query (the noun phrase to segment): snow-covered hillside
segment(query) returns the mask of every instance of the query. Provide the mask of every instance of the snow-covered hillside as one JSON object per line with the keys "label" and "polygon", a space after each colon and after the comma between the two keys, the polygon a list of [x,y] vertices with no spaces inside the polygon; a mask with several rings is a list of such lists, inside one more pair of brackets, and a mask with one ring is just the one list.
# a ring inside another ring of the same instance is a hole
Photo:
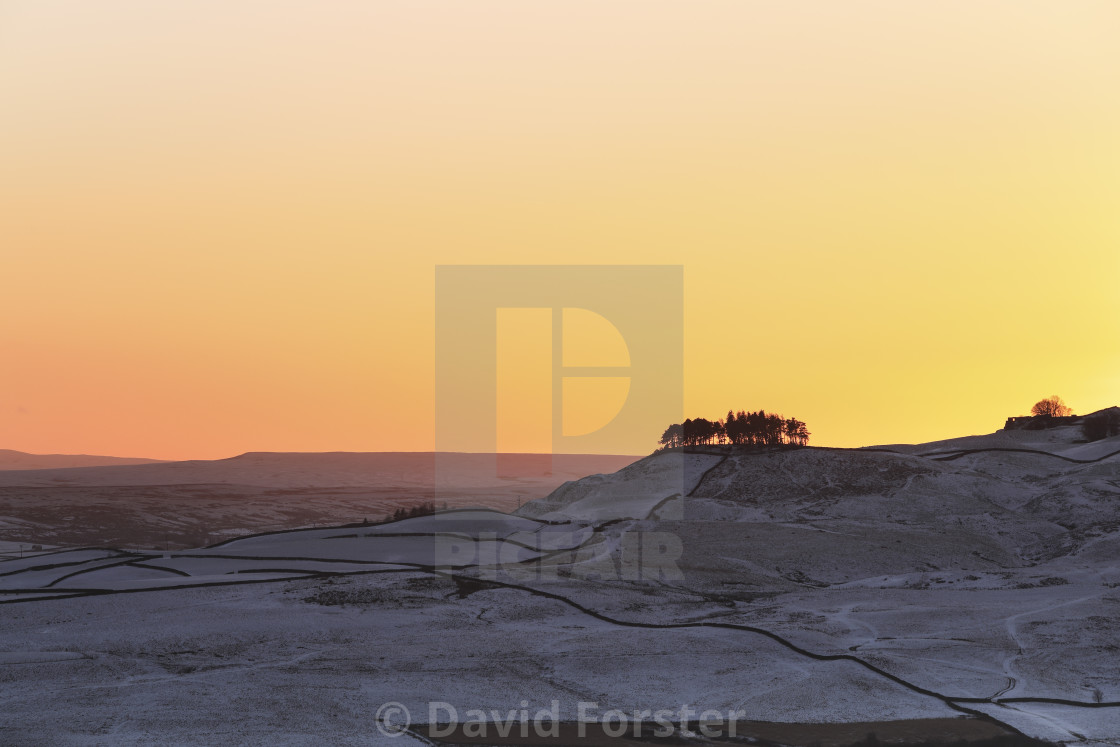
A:
{"label": "snow-covered hillside", "polygon": [[[418,714],[434,699],[469,708],[506,710],[560,700],[562,717],[571,720],[581,699],[624,710],[667,707],[739,709],[756,722],[935,724],[953,739],[955,721],[1072,744],[1120,744],[1120,438],[1079,445],[1075,430],[1012,432],[929,444],[858,449],[699,450],[655,454],[613,473],[574,480],[512,514],[471,509],[377,525],[322,528],[256,535],[188,551],[154,552],[125,547],[74,550],[0,562],[0,662],[8,674],[0,736],[17,744],[50,732],[53,743],[208,742],[312,741],[326,733],[338,744],[367,744],[377,738],[370,718],[379,703],[396,700]],[[200,708],[219,715],[204,733],[192,717]]]}

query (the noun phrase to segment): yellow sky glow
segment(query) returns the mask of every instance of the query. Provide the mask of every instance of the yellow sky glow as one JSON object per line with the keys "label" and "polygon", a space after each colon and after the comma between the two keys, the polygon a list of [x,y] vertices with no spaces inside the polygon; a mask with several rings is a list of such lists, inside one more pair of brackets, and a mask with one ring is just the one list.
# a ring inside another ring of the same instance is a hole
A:
{"label": "yellow sky glow", "polygon": [[436,264],[683,264],[685,276],[685,415],[718,417],[730,407],[778,411],[807,420],[817,445],[923,441],[992,430],[1042,397],[1058,392],[1078,413],[1120,403],[1120,201],[1120,6],[1113,2],[708,2],[494,1],[296,2],[0,0],[0,449],[213,459],[251,450],[428,450],[433,445],[433,275]]}

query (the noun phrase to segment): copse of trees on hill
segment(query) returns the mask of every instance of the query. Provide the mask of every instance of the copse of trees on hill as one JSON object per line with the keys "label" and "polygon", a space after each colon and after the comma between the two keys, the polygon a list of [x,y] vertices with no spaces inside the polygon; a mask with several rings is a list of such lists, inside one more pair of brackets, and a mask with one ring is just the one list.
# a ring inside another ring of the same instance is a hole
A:
{"label": "copse of trees on hill", "polygon": [[439,510],[446,511],[448,507],[445,501],[438,510],[435,501],[428,501],[408,508],[399,507],[391,514],[386,515],[384,521],[378,523],[385,523],[423,516],[434,515]]}
{"label": "copse of trees on hill", "polygon": [[659,442],[663,448],[709,444],[724,444],[765,446],[788,445],[806,446],[811,435],[805,423],[795,418],[786,419],[779,415],[763,411],[747,412],[741,410],[737,412],[729,411],[725,419],[712,421],[705,418],[687,419],[682,423],[670,425],[661,436]]}

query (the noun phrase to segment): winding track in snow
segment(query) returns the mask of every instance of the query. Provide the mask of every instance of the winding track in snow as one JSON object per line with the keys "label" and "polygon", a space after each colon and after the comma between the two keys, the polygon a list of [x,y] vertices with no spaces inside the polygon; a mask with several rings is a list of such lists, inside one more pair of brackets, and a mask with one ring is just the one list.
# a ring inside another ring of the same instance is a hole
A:
{"label": "winding track in snow", "polygon": [[[951,709],[981,719],[995,722],[1014,732],[1022,734],[1018,729],[984,712],[969,708],[965,704],[987,704],[1007,707],[1013,704],[1047,704],[1091,708],[1118,708],[1120,702],[1086,702],[1067,699],[1043,697],[979,697],[947,695],[918,685],[851,654],[824,654],[808,650],[769,630],[739,623],[703,621],[668,623],[655,623],[619,619],[598,611],[561,594],[521,584],[490,579],[481,579],[429,565],[410,563],[387,563],[395,568],[348,572],[343,575],[403,573],[427,573],[457,581],[466,581],[486,589],[502,589],[521,592],[562,603],[579,612],[606,623],[622,627],[661,630],[704,628],[738,631],[763,636],[797,654],[816,661],[849,661],[912,692],[939,700]],[[170,590],[176,588],[195,588],[250,583],[269,583],[294,580],[293,579],[256,579],[248,581],[208,582],[171,587],[145,587],[121,590],[101,589],[55,590],[59,592],[75,592],[47,599],[5,600],[0,603],[45,601],[83,596]],[[326,572],[309,572],[303,578],[323,578],[342,574]],[[144,556],[135,562],[151,559]],[[300,558],[304,560],[319,560],[315,558]],[[372,565],[379,561],[366,561]],[[524,562],[537,562],[533,559]]]}
{"label": "winding track in snow", "polygon": [[[1120,701],[1090,702],[1044,697],[999,697],[1003,693],[1014,689],[1018,684],[1009,672],[1009,687],[990,697],[953,696],[922,687],[851,654],[824,654],[808,650],[770,630],[738,623],[707,621],[656,623],[625,620],[609,616],[564,595],[525,585],[489,579],[480,579],[457,572],[422,564],[385,562],[395,568],[348,572],[344,575],[396,573],[426,573],[478,584],[484,589],[502,589],[516,591],[559,602],[581,613],[606,623],[622,627],[660,630],[702,628],[729,630],[763,636],[799,655],[817,661],[849,661],[912,692],[939,700],[949,708],[976,718],[996,723],[1017,734],[1023,734],[1020,730],[984,712],[966,705],[993,705],[1012,708],[1014,704],[1045,704],[1089,708],[1119,708]],[[293,580],[293,578],[222,582],[211,581],[174,587],[145,587],[122,590],[102,589],[51,589],[60,594],[49,598],[0,600],[0,604],[51,600],[84,596],[218,586],[246,583],[268,583]],[[877,450],[901,455],[949,461],[971,454],[985,452],[1013,452],[1039,454],[1078,464],[1094,463],[1120,454],[1119,450],[1095,459],[1083,460],[1037,450],[994,447],[937,454],[908,455],[885,449]],[[730,451],[720,454],[721,460],[705,470],[687,495],[691,496],[703,483],[706,477],[732,455]],[[152,560],[153,556],[115,551],[134,558],[120,564],[139,564]],[[321,571],[308,573],[302,578],[323,578],[342,574]],[[1012,617],[1006,621],[1012,640],[1018,642],[1013,630]],[[604,526],[595,526],[587,541],[597,535]],[[1016,654],[1004,661],[1007,672]],[[313,561],[322,560],[317,558],[285,558]],[[846,451],[870,451],[870,449],[842,449]],[[259,558],[263,560],[274,561],[282,558]],[[571,547],[556,552],[571,552]],[[524,562],[539,562],[539,557]]]}
{"label": "winding track in snow", "polygon": [[[397,561],[377,561],[333,560],[311,557],[290,557],[230,555],[206,555],[199,557],[216,558],[224,557],[271,562],[279,560],[291,560],[393,566],[389,568],[339,572],[299,570],[303,578],[326,578],[334,576],[398,573],[428,573],[452,579],[459,579],[492,587],[516,590],[561,602],[583,613],[605,622],[619,626],[650,629],[674,629],[704,627],[734,630],[762,635],[798,654],[819,661],[850,661],[911,691],[938,699],[957,710],[989,718],[984,714],[959,707],[960,703],[1001,705],[1015,703],[1032,703],[1094,708],[1120,708],[1120,701],[1090,702],[1044,697],[979,697],[947,695],[921,687],[851,654],[823,654],[807,650],[768,629],[736,623],[714,622],[651,623],[616,619],[587,607],[574,600],[559,594],[520,584],[489,579],[480,579],[462,574],[469,566],[452,571],[432,565]],[[0,600],[0,604],[40,602],[77,597],[236,585],[248,583],[271,583],[296,580],[290,577],[228,581],[209,581],[192,584],[114,589],[88,588],[79,589],[51,588],[58,596],[34,598]],[[102,548],[90,548],[131,559],[109,565],[145,565],[163,556]],[[620,521],[613,519],[595,526],[585,542],[574,548],[561,548],[521,562],[525,564],[536,563],[545,558],[577,550],[591,541],[603,529]],[[725,462],[731,454],[722,454],[723,458],[704,472],[687,495],[692,495],[710,473]],[[276,534],[285,532],[265,532],[251,537]],[[78,565],[82,563],[60,563],[53,566]],[[1008,624],[1012,639],[1018,643],[1011,629],[1009,617]],[[227,545],[228,541],[212,546],[217,547]],[[28,590],[41,593],[43,589]],[[80,575],[81,571],[66,576]],[[7,575],[15,575],[25,569]]]}

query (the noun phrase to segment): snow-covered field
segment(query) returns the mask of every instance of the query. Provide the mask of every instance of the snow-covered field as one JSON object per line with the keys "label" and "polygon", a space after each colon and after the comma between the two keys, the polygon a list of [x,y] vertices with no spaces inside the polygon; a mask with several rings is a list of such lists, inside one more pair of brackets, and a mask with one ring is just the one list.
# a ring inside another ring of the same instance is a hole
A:
{"label": "snow-covered field", "polygon": [[625,711],[693,708],[742,712],[746,720],[786,722],[867,722],[982,715],[1026,734],[1067,744],[1120,745],[1120,438],[1078,445],[1073,430],[1053,429],[866,450],[811,449],[657,454],[616,472],[571,482],[513,514],[469,509],[386,524],[274,532],[189,550],[93,549],[52,552],[0,562],[0,744],[403,743],[378,733],[376,713],[382,702],[398,701],[424,724],[429,701],[443,701],[461,709],[547,709],[555,699],[563,719],[575,719],[580,701]]}
{"label": "snow-covered field", "polygon": [[57,469],[0,470],[0,539],[9,541],[8,556],[37,545],[186,549],[263,531],[380,520],[395,510],[430,501],[453,508],[482,506],[509,511],[528,501],[545,497],[562,483],[598,472],[615,472],[638,457],[602,455],[471,454],[453,453],[249,453],[231,459]]}

